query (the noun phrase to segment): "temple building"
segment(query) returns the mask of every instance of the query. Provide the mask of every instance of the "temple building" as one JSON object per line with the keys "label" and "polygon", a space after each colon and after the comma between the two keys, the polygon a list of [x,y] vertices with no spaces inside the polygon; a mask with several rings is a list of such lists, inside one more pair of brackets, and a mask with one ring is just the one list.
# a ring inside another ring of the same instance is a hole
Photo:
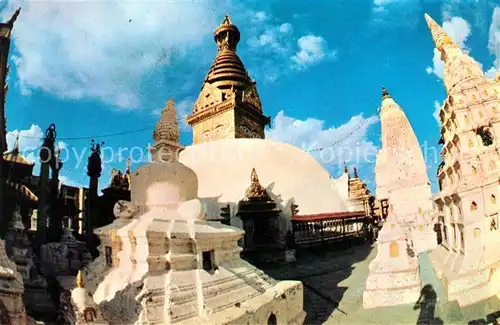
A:
{"label": "temple building", "polygon": [[102,194],[98,199],[98,208],[99,212],[95,217],[93,221],[94,228],[99,228],[114,222],[114,217],[113,210],[116,203],[121,200],[130,201],[130,175],[131,161],[129,157],[125,171],[125,172],[113,168],[110,181],[108,186],[101,190]]}
{"label": "temple building", "polygon": [[489,81],[485,76],[480,64],[461,49],[427,13],[425,17],[436,47],[440,51],[444,66],[443,80],[447,95],[439,114],[441,124],[442,162],[438,170],[439,192],[434,199],[439,211],[439,220],[443,239],[441,245],[431,253],[431,258],[437,274],[443,281],[449,300],[457,300],[460,306],[466,306],[493,296],[500,294],[500,255],[497,250],[500,243],[499,211],[500,207],[497,198],[500,194],[499,188],[500,170],[497,136],[500,132],[500,82],[497,78]]}
{"label": "temple building", "polygon": [[270,125],[270,118],[263,114],[261,102],[257,91],[256,84],[249,76],[236,51],[237,46],[240,39],[240,33],[237,27],[231,23],[231,18],[227,14],[222,23],[215,31],[214,38],[218,48],[218,53],[205,79],[199,96],[194,105],[193,114],[186,119],[193,128],[193,144],[220,139],[253,138],[265,139],[264,129],[266,125]]}
{"label": "temple building", "polygon": [[4,203],[2,213],[2,223],[3,225],[0,237],[4,235],[10,220],[14,217],[14,212],[18,210],[21,215],[22,221],[25,227],[29,228],[30,220],[34,210],[36,210],[38,202],[38,198],[28,186],[27,186],[32,175],[34,164],[30,162],[19,153],[19,135],[12,150],[3,154],[3,174],[5,178],[6,190],[4,194],[8,198]]}
{"label": "temple building", "polygon": [[381,130],[381,138],[382,146],[377,155],[375,170],[376,186],[376,195],[378,200],[387,199],[404,231],[415,236],[414,241],[412,238],[413,245],[417,252],[433,249],[437,246],[437,237],[433,230],[433,226],[431,218],[433,207],[431,189],[427,171],[427,166],[416,136],[404,112],[401,108],[389,94],[387,90],[382,88],[382,101],[380,110]]}
{"label": "temple building", "polygon": [[366,213],[371,215],[373,213],[371,205],[371,202],[373,202],[373,197],[370,192],[366,184],[359,176],[356,167],[353,168],[353,175],[351,176],[348,170],[347,164],[345,164],[344,169],[342,175],[338,178],[334,180],[336,183],[339,193],[343,199],[347,202],[349,211],[366,211]]}
{"label": "temple building", "polygon": [[[83,233],[83,221],[85,217],[85,205],[88,195],[88,188],[84,187],[79,187],[61,183],[59,185],[59,191],[64,205],[74,207],[78,210],[76,214],[72,216],[73,217],[65,222],[70,225],[74,232]],[[40,187],[41,185],[40,176],[33,175],[26,179],[25,184],[35,195],[41,191]],[[31,217],[31,226],[26,226],[33,231],[36,231],[37,227],[37,210],[34,210]],[[51,181],[49,178],[48,184],[50,187]]]}
{"label": "temple building", "polygon": [[[237,242],[243,235],[243,231],[220,223],[205,220],[205,210],[198,196],[198,177],[193,170],[179,162],[174,155],[170,161],[156,161],[140,167],[131,175],[131,201],[118,201],[115,208],[117,219],[111,224],[95,230],[101,241],[99,257],[77,277],[77,287],[72,290],[70,300],[72,308],[68,308],[66,320],[73,324],[189,324],[302,324],[304,320],[302,283],[295,281],[276,281],[240,258],[241,249]],[[162,127],[165,143],[172,147],[180,131],[171,123],[169,131]]]}

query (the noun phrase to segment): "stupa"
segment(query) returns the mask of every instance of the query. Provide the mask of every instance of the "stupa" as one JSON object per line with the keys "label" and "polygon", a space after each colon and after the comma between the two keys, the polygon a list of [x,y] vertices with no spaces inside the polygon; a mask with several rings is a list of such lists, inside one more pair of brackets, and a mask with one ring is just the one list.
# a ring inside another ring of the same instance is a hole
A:
{"label": "stupa", "polygon": [[[244,231],[216,222],[206,221],[203,205],[198,198],[198,179],[194,171],[177,161],[177,155],[172,155],[168,161],[160,159],[137,169],[131,176],[131,202],[119,201],[115,207],[117,219],[111,224],[95,230],[101,241],[100,255],[81,275],[85,280],[85,289],[82,284],[72,293],[74,308],[78,319],[94,319],[104,324],[263,324],[269,321],[281,324],[302,324],[304,320],[302,283],[295,281],[277,282],[240,258],[241,248],[237,245]],[[179,130],[175,123],[161,123],[156,129],[171,126],[169,132],[163,132],[165,148],[171,149],[177,141]],[[156,142],[154,148],[161,150]],[[85,295],[93,299],[82,299]],[[155,130],[155,138],[160,133]]]}
{"label": "stupa", "polygon": [[456,300],[460,306],[467,306],[499,294],[500,290],[500,255],[498,251],[500,229],[498,216],[500,212],[500,205],[497,200],[500,176],[498,135],[500,131],[500,81],[496,79],[488,80],[483,73],[481,65],[460,48],[429,15],[424,15],[436,47],[440,51],[444,66],[443,80],[447,95],[439,114],[441,124],[442,162],[438,170],[439,193],[434,198],[438,211],[443,241],[441,245],[431,253],[431,259],[437,274],[443,281],[449,300]]}
{"label": "stupa", "polygon": [[[433,223],[431,218],[433,207],[430,183],[427,173],[427,166],[416,136],[405,113],[384,87],[382,93],[382,101],[380,111],[382,148],[378,151],[375,170],[376,182],[376,196],[378,200],[387,199],[395,212],[404,231],[410,235],[410,242],[417,253],[432,249],[437,246],[437,237],[433,230]],[[413,240],[413,234],[418,237]]]}
{"label": "stupa", "polygon": [[377,244],[377,255],[373,261],[369,264],[369,273],[366,284],[366,288],[363,294],[363,304],[364,308],[371,308],[404,304],[414,303],[418,300],[420,293],[420,279],[418,258],[412,252],[409,246],[407,235],[401,226],[392,206],[390,206],[388,216],[384,225],[379,233]]}

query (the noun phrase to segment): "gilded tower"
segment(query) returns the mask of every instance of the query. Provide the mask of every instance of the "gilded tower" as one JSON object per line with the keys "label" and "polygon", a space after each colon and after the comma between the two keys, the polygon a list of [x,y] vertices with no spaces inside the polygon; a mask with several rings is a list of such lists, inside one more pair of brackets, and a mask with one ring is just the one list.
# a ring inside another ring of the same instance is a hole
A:
{"label": "gilded tower", "polygon": [[497,138],[500,133],[500,83],[498,79],[488,80],[485,76],[480,65],[459,47],[430,16],[424,15],[436,47],[440,52],[445,65],[443,79],[447,95],[439,114],[441,126],[442,161],[438,169],[439,192],[434,199],[439,212],[439,223],[442,236],[442,245],[432,252],[431,258],[438,274],[444,281],[449,300],[457,300],[461,306],[469,305],[500,293],[500,272],[498,266],[500,262],[500,255],[497,248],[500,243],[500,230],[498,216],[500,209],[500,204],[496,198],[500,196],[500,148]]}
{"label": "gilded tower", "polygon": [[240,33],[237,27],[232,24],[230,17],[226,15],[221,25],[215,30],[214,38],[218,48],[218,52],[203,84],[200,95],[194,105],[192,115],[187,118],[188,123],[193,127],[193,144],[222,139],[249,138],[265,138],[264,132],[265,126],[270,124],[270,118],[264,116],[260,99],[257,91],[256,84],[249,76],[236,51],[237,45],[240,39]]}

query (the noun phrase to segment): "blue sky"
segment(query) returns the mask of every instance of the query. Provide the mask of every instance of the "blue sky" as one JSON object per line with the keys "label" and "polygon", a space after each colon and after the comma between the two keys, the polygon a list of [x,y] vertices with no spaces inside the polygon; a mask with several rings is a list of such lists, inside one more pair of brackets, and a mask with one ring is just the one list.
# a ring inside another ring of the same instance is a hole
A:
{"label": "blue sky", "polygon": [[[15,26],[10,60],[9,89],[6,106],[8,141],[12,146],[16,133],[21,132],[21,148],[29,159],[37,157],[43,131],[54,122],[66,162],[62,172],[63,182],[87,186],[86,166],[91,136],[114,150],[114,157],[108,149],[100,188],[108,184],[111,167],[124,168],[131,147],[139,147],[144,152],[151,139],[159,111],[170,96],[176,101],[180,119],[189,113],[217,49],[213,40],[213,31],[228,11],[241,32],[238,53],[257,84],[265,113],[273,118],[268,137],[291,143],[308,150],[324,146],[331,148],[315,156],[337,177],[347,147],[352,153],[350,163],[358,166],[360,176],[373,188],[373,160],[380,143],[380,128],[377,112],[381,99],[381,87],[385,86],[407,114],[421,144],[435,147],[439,138],[439,126],[435,118],[436,103],[444,101],[445,93],[441,80],[442,68],[423,16],[426,11],[458,42],[491,74],[500,67],[500,8],[495,10],[496,1],[414,1],[410,0],[294,1],[240,1],[151,2],[143,3],[112,1],[90,2],[48,2],[30,1],[2,3],[2,16],[5,20],[19,4],[23,8]],[[435,189],[435,173],[438,161],[428,157],[429,175]],[[191,130],[182,124],[181,143],[191,144]],[[140,159],[140,149],[134,149],[133,161]],[[121,132],[126,134],[102,138],[98,136]],[[329,146],[340,139],[345,139],[334,147]],[[123,154],[121,160],[117,153],[121,146]],[[132,133],[126,132],[143,128],[149,129]],[[144,162],[134,162],[133,169]]]}

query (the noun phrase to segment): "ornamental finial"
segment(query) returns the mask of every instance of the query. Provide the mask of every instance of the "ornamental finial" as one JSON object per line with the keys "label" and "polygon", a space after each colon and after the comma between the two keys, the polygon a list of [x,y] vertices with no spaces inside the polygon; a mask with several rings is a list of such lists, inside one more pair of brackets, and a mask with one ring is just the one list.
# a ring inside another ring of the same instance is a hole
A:
{"label": "ornamental finial", "polygon": [[6,23],[10,25],[13,25],[14,23],[17,19],[20,13],[21,9],[21,7],[18,7],[18,8],[13,14],[11,17]]}
{"label": "ornamental finial", "polygon": [[382,87],[382,100],[387,99],[385,98],[389,98],[391,97],[388,92],[386,88],[384,87]]}
{"label": "ornamental finial", "polygon": [[84,280],[83,275],[81,270],[79,270],[76,278],[76,283],[78,288],[84,288]]}

